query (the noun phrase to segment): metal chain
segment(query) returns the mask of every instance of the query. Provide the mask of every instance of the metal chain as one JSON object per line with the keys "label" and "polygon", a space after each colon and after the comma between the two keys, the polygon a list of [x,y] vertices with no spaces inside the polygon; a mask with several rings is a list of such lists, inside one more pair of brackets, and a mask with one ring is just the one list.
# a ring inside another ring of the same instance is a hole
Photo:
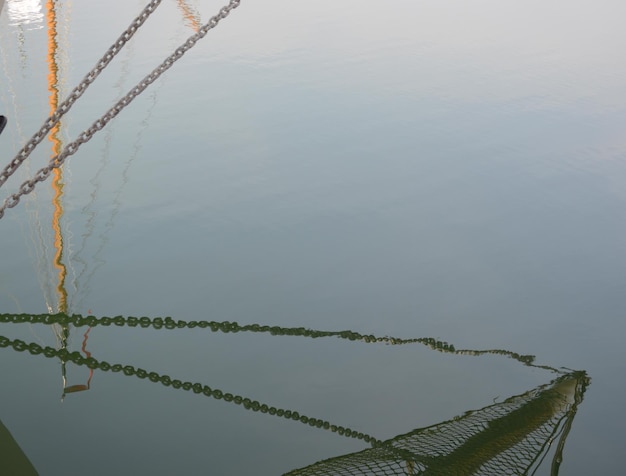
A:
{"label": "metal chain", "polygon": [[8,179],[29,156],[36,147],[60,120],[62,116],[68,112],[76,101],[87,89],[134,35],[147,19],[157,8],[161,4],[162,0],[152,0],[131,23],[130,25],[100,59],[95,66],[72,91],[66,100],[60,104],[44,123],[38,132],[36,132],[26,144],[0,174],[0,188]]}
{"label": "metal chain", "polygon": [[383,442],[367,434],[345,427],[332,424],[328,421],[313,417],[309,417],[296,411],[282,409],[254,400],[213,388],[198,382],[182,381],[178,379],[173,379],[167,375],[162,375],[129,365],[113,364],[90,357],[84,357],[77,351],[71,352],[64,348],[58,349],[49,346],[43,347],[36,343],[28,343],[18,339],[12,340],[4,336],[0,336],[0,348],[6,348],[10,347],[19,352],[27,351],[32,355],[43,355],[48,358],[58,357],[64,362],[71,362],[79,366],[86,366],[92,369],[98,369],[105,372],[122,373],[127,376],[134,376],[140,379],[148,379],[154,383],[160,383],[165,386],[187,391],[192,390],[194,393],[242,406],[247,410],[263,413],[299,422],[309,426],[331,431],[345,437],[361,440],[374,446],[382,445]]}
{"label": "metal chain", "polygon": [[61,153],[50,159],[49,164],[36,172],[33,178],[22,183],[18,192],[7,197],[0,209],[0,220],[3,216],[6,209],[15,207],[19,202],[21,197],[32,192],[38,182],[43,182],[48,178],[53,169],[60,167],[68,157],[72,155],[79,149],[81,145],[89,141],[96,133],[102,129],[152,83],[157,79],[212,29],[223,19],[227,17],[231,11],[239,6],[241,0],[231,0],[227,5],[221,8],[219,12],[200,28],[198,32],[190,37],[157,67],[142,80],[100,118],[93,123],[89,128],[82,132],[76,140],[65,147]]}
{"label": "metal chain", "polygon": [[[63,326],[72,325],[76,327],[122,326],[173,330],[174,329],[193,328],[209,329],[213,332],[233,333],[244,332],[268,333],[274,336],[297,336],[313,338],[334,337],[352,341],[361,341],[367,343],[383,343],[391,345],[397,345],[419,343],[444,352],[456,352],[454,345],[431,338],[421,338],[403,339],[386,336],[382,337],[361,334],[350,330],[338,331],[326,331],[309,329],[302,327],[293,328],[255,324],[241,325],[236,322],[224,321],[191,321],[175,320],[170,317],[160,318],[115,316],[111,317],[82,316],[78,314],[70,315],[61,313],[55,314],[0,314],[0,323],[23,323],[52,325],[57,324]],[[532,356],[521,356],[514,354],[519,357],[532,358]]]}
{"label": "metal chain", "polygon": [[72,325],[76,327],[121,326],[161,329],[174,329],[193,328],[209,329],[213,332],[233,333],[244,332],[268,333],[274,336],[296,336],[313,338],[336,337],[342,339],[367,343],[383,343],[389,345],[421,344],[439,352],[460,355],[479,356],[488,354],[493,355],[499,355],[513,359],[525,365],[558,373],[563,372],[551,366],[535,364],[535,355],[525,355],[502,349],[476,350],[457,350],[454,345],[432,338],[418,338],[404,339],[386,336],[382,337],[361,334],[350,330],[338,331],[326,331],[309,329],[301,327],[291,328],[255,324],[241,325],[236,322],[198,321],[191,321],[175,320],[170,317],[161,318],[137,317],[125,317],[121,316],[100,318],[93,316],[69,315],[60,313],[58,314],[0,314],[0,323],[39,323],[48,325],[57,324],[63,326]]}
{"label": "metal chain", "polygon": [[[288,473],[295,474],[413,474],[416,469],[419,473],[446,474],[467,473],[469,468],[476,468],[479,460],[482,469],[497,466],[497,473],[526,473],[546,447],[563,431],[558,447],[561,451],[573,418],[590,381],[585,372],[580,371],[568,372],[549,383],[522,394],[426,428],[420,428],[384,441],[348,427],[332,424],[328,421],[273,406],[197,382],[184,381],[130,365],[113,364],[90,357],[84,357],[77,351],[71,352],[64,348],[59,349],[0,336],[0,348],[11,348],[18,352],[27,352],[34,356],[41,355],[47,358],[58,358],[64,363],[72,362],[77,365],[145,380],[178,390],[191,391],[195,394],[238,405],[247,410],[290,420],[370,444],[372,449],[328,459]],[[575,404],[564,400],[562,392],[555,390],[560,383],[574,380],[576,384]],[[472,440],[486,441],[489,450],[489,442],[496,442],[490,450],[477,458],[475,446],[467,443]],[[513,422],[513,431],[508,431],[506,421]],[[529,468],[522,468],[520,464],[530,464]],[[505,446],[496,443],[506,441]]]}

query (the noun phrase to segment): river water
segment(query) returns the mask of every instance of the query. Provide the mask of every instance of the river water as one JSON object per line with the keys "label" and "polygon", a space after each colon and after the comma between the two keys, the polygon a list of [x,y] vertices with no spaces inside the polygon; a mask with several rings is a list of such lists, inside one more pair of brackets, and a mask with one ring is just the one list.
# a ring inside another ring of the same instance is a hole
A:
{"label": "river water", "polygon": [[[626,266],[626,64],[623,60],[625,3],[615,0],[430,2],[242,0],[242,4],[29,195],[0,219],[0,441],[16,443],[12,458],[42,475],[179,474],[426,474],[621,474],[624,437]],[[9,121],[0,138],[0,165],[4,168],[145,5],[143,1],[7,0],[0,15],[0,111]],[[223,6],[214,0],[165,0],[0,191],[2,201],[104,113]],[[158,317],[185,322],[160,329]],[[40,322],[46,314],[59,315],[55,324]],[[94,318],[86,322],[66,319],[66,314]],[[172,385],[164,376],[199,386]],[[122,316],[114,324],[100,318]]]}

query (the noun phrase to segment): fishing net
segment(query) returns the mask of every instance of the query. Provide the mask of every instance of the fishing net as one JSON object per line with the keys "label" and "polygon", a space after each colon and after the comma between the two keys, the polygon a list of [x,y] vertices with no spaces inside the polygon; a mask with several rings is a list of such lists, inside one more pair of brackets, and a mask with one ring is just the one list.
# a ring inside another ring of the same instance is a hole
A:
{"label": "fishing net", "polygon": [[289,472],[289,476],[323,475],[344,476],[371,475],[498,475],[521,475],[532,474],[544,460],[554,442],[558,441],[555,447],[550,472],[556,475],[562,456],[562,449],[578,404],[588,382],[586,375],[580,371],[562,376],[550,383],[504,401],[465,414],[448,421],[425,428],[421,428],[380,443],[374,447],[363,451],[321,461],[307,467]]}

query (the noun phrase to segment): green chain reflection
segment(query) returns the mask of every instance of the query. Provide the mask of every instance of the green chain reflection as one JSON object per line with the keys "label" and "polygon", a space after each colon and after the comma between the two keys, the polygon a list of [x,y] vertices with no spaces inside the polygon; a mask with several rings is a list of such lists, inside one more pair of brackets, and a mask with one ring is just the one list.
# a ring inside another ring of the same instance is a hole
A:
{"label": "green chain reflection", "polygon": [[465,355],[497,354],[512,358],[524,364],[560,373],[551,383],[485,408],[467,413],[449,421],[383,441],[365,433],[302,414],[296,411],[279,408],[197,382],[184,381],[129,365],[113,364],[69,351],[64,345],[59,349],[0,336],[0,347],[61,360],[66,363],[135,377],[241,406],[248,411],[260,412],[370,443],[371,448],[361,452],[318,462],[308,467],[288,473],[295,475],[345,474],[350,475],[387,474],[473,474],[478,468],[487,469],[493,474],[528,474],[531,467],[541,465],[553,441],[558,441],[552,463],[551,474],[557,474],[562,457],[563,448],[579,403],[589,380],[584,372],[570,372],[533,364],[535,357],[502,350],[456,350],[453,345],[430,338],[402,339],[361,334],[351,331],[324,331],[301,328],[287,328],[255,324],[241,325],[235,322],[195,321],[176,321],[171,318],[104,317],[58,314],[54,315],[0,314],[0,323],[37,323],[60,326],[66,330],[71,325],[78,327],[120,326],[161,329],[197,328],[226,333],[247,332],[268,333],[275,336],[298,336],[311,338],[334,337],[354,341],[395,345],[419,343],[437,351]]}
{"label": "green chain reflection", "polygon": [[553,441],[559,440],[553,460],[551,475],[557,475],[565,441],[578,405],[590,380],[584,372],[573,372],[562,375],[547,384],[522,394],[430,427],[418,429],[385,441],[379,440],[370,435],[295,411],[278,408],[197,382],[183,381],[129,365],[113,364],[90,357],[84,357],[77,351],[71,352],[64,348],[59,349],[0,336],[0,347],[61,360],[94,369],[147,379],[151,382],[239,405],[250,411],[263,413],[333,432],[345,437],[361,440],[371,445],[371,449],[323,461],[290,473],[296,475],[346,474],[350,475],[381,474],[390,475],[423,474],[443,475],[452,474],[467,475],[474,474],[480,468],[488,470],[488,474],[528,474],[530,468],[541,464]]}
{"label": "green chain reflection", "polygon": [[10,347],[16,351],[21,352],[27,351],[33,355],[42,355],[48,358],[58,358],[65,362],[71,362],[79,366],[86,366],[91,369],[98,369],[105,372],[122,373],[127,376],[134,376],[140,379],[147,379],[154,383],[160,383],[167,387],[189,391],[209,397],[242,406],[247,410],[264,413],[283,418],[300,422],[309,426],[331,431],[346,437],[362,440],[373,445],[381,444],[380,441],[369,435],[345,427],[332,424],[324,420],[303,415],[296,411],[282,409],[271,406],[264,403],[217,389],[212,388],[199,382],[182,381],[156,372],[150,372],[140,368],[136,368],[130,365],[112,364],[105,361],[100,361],[92,357],[83,357],[78,351],[70,352],[65,348],[57,349],[47,346],[43,347],[35,342],[27,343],[19,339],[12,340],[4,336],[0,336],[0,348],[6,348]]}
{"label": "green chain reflection", "polygon": [[454,345],[432,338],[422,338],[402,339],[388,336],[382,337],[361,334],[350,330],[338,331],[325,331],[308,329],[303,327],[290,328],[257,324],[241,325],[236,322],[222,321],[191,321],[175,320],[170,317],[160,318],[114,316],[116,317],[102,317],[75,315],[69,315],[60,313],[35,315],[27,314],[0,314],[0,323],[39,323],[48,325],[57,324],[64,326],[73,325],[77,327],[90,326],[88,327],[104,326],[135,327],[173,330],[174,329],[195,328],[208,329],[214,332],[232,333],[243,332],[268,333],[274,336],[295,336],[313,338],[335,337],[352,341],[358,341],[368,343],[383,343],[391,345],[399,345],[419,343],[437,351],[461,355],[479,356],[486,354],[494,354],[508,357],[526,365],[560,373],[564,371],[548,366],[534,364],[535,357],[500,349],[480,350],[456,349]]}

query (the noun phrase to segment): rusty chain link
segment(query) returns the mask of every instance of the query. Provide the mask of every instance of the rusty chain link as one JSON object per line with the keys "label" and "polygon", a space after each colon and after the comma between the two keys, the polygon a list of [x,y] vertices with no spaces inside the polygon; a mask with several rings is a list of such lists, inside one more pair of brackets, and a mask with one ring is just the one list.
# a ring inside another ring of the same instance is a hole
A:
{"label": "rusty chain link", "polygon": [[[227,17],[231,11],[239,6],[241,0],[231,0],[228,4],[220,9],[207,23],[200,28],[198,32],[190,37],[158,66],[134,87],[108,111],[78,136],[76,140],[69,144],[57,155],[50,160],[47,166],[38,170],[33,178],[22,183],[18,191],[6,198],[0,209],[0,220],[3,216],[6,209],[15,207],[19,202],[21,197],[32,192],[38,182],[46,181],[53,169],[60,167],[68,157],[72,155],[79,149],[81,145],[89,141],[97,132],[103,128],[151,84],[157,79],[223,19]],[[29,153],[36,146],[29,143],[25,148],[29,149]],[[40,142],[43,138],[35,134]]]}
{"label": "rusty chain link", "polygon": [[95,66],[71,92],[66,100],[62,102],[43,124],[38,132],[36,132],[26,144],[0,174],[0,188],[9,178],[29,156],[36,147],[52,129],[58,122],[71,108],[77,99],[81,96],[125,45],[134,35],[139,28],[156,9],[161,4],[162,0],[152,0],[131,23],[130,25],[100,59]]}

